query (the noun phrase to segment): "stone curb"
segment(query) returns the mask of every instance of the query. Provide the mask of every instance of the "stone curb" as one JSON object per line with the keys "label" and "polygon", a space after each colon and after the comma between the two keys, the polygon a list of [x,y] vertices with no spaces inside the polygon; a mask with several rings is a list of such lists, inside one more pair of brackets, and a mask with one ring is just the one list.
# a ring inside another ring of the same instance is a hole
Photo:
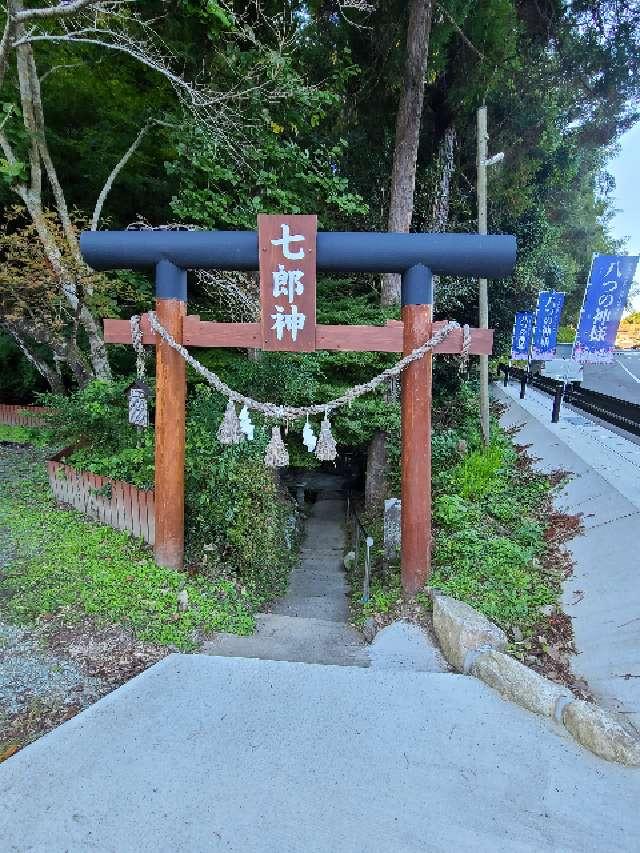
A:
{"label": "stone curb", "polygon": [[433,627],[445,657],[458,671],[473,675],[497,691],[502,696],[534,713],[551,718],[562,724],[577,742],[602,758],[630,766],[640,766],[640,740],[637,735],[602,708],[577,699],[566,689],[543,677],[503,651],[507,644],[507,637],[501,629],[469,605],[431,590],[433,605]]}
{"label": "stone curb", "polygon": [[458,671],[467,671],[474,653],[486,649],[503,650],[507,644],[506,633],[467,604],[446,596],[433,594],[433,619],[434,629],[446,658]]}

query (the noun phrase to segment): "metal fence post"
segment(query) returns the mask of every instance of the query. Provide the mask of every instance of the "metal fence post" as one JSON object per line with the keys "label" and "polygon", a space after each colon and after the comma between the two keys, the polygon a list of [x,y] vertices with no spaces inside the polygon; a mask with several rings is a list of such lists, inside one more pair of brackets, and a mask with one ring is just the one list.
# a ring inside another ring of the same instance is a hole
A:
{"label": "metal fence post", "polygon": [[555,388],[554,397],[552,412],[552,423],[558,423],[560,418],[560,413],[562,400],[564,392],[564,385]]}

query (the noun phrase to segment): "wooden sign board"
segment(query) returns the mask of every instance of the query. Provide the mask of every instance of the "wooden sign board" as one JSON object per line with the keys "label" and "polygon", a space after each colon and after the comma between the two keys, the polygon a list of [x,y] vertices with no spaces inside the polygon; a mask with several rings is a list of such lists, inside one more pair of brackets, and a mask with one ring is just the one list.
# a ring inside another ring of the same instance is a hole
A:
{"label": "wooden sign board", "polygon": [[258,230],[262,348],[268,351],[295,351],[310,352],[316,350],[316,247],[317,217],[313,215],[258,215]]}

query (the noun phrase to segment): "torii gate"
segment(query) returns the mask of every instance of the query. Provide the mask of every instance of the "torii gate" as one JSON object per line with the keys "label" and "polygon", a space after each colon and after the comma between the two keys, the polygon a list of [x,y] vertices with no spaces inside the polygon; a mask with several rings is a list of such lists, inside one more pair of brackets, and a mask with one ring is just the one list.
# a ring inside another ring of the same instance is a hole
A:
{"label": "torii gate", "polygon": [[[512,235],[316,232],[316,216],[258,216],[258,232],[185,232],[151,231],[86,232],[81,235],[80,248],[87,263],[96,270],[155,268],[157,318],[174,339],[187,347],[233,347],[296,351],[324,350],[402,352],[405,356],[424,343],[442,323],[432,323],[432,274],[498,278],[511,274],[515,262],[516,242]],[[403,589],[410,594],[423,587],[431,571],[431,437],[432,357],[430,353],[405,368],[402,384],[401,572]],[[156,527],[155,557],[160,566],[182,568],[184,544],[184,484],[186,365],[180,355],[150,329],[148,318],[143,317],[143,343],[157,345],[155,487]],[[400,273],[402,278],[402,319],[381,327],[320,325],[315,324],[315,270],[330,272]],[[188,268],[261,271],[261,323],[213,323],[186,314]],[[106,343],[132,343],[130,323],[125,320],[104,320]],[[472,328],[470,354],[491,354],[493,330]],[[463,329],[457,329],[433,350],[439,353],[461,353],[463,343]],[[289,305],[276,305],[286,297],[284,287],[279,294],[276,279],[289,282]],[[289,308],[293,311],[287,326],[279,316]],[[296,270],[284,269],[294,259]]]}

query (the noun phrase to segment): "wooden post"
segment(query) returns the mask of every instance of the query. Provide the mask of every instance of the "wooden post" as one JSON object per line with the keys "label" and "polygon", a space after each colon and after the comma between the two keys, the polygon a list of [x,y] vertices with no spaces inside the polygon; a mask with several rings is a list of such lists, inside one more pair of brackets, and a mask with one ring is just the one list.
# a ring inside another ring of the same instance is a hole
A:
{"label": "wooden post", "polygon": [[[423,587],[430,574],[432,529],[431,510],[431,419],[432,397],[432,355],[429,353],[421,359],[409,365],[402,376],[401,417],[402,456],[401,461],[401,578],[404,592],[411,595]],[[431,272],[428,268],[418,265],[405,272],[402,279],[403,297],[402,319],[404,324],[403,354],[407,355],[414,349],[420,346],[431,336],[432,318]]]}
{"label": "wooden post", "polygon": [[[185,363],[181,356],[158,336],[156,347],[156,398],[155,499],[156,524],[155,557],[159,565],[180,570],[183,566],[184,544],[184,481],[186,376]],[[186,313],[186,272],[167,261],[161,261],[156,268],[156,312],[159,321],[179,344],[183,339],[183,318]]]}

